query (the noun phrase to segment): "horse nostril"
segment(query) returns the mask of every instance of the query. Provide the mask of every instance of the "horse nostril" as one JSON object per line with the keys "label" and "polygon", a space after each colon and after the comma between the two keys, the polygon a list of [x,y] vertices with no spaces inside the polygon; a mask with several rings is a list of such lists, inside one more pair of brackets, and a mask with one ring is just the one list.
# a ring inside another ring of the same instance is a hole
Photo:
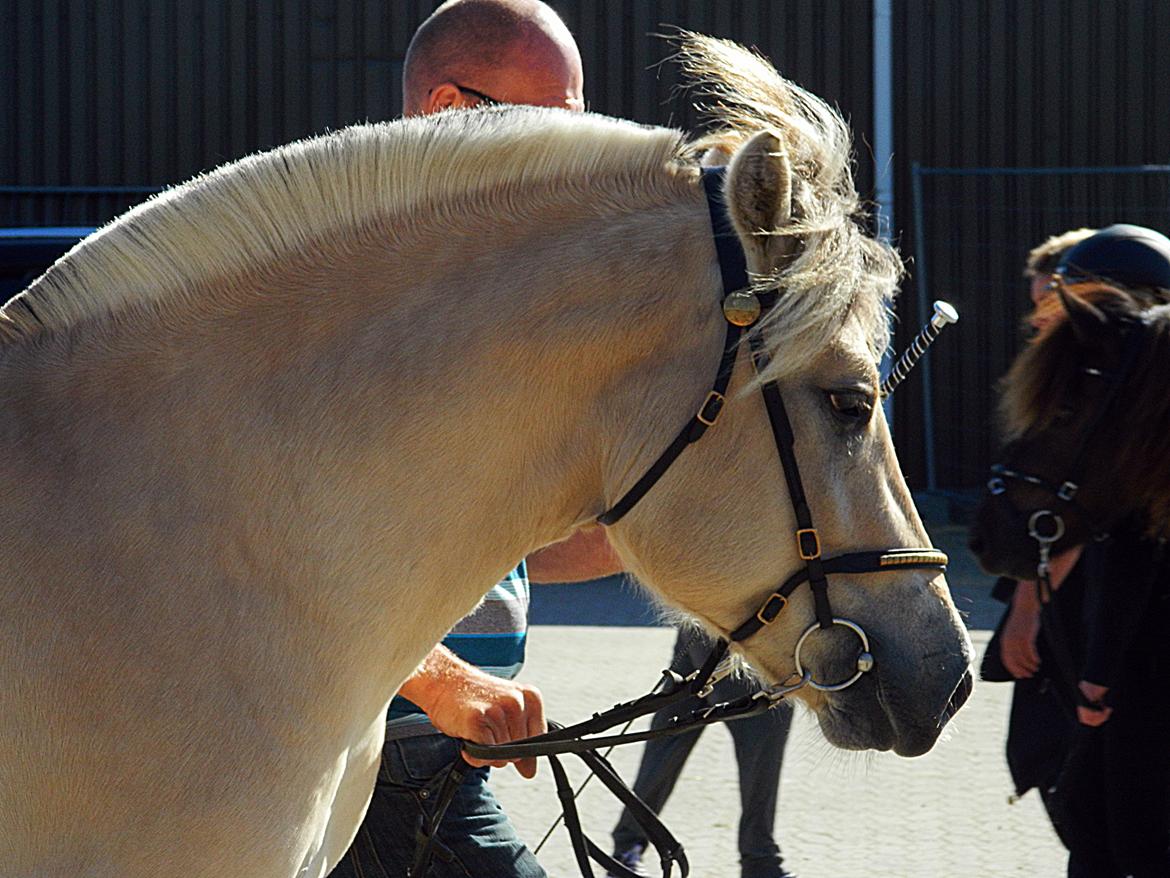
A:
{"label": "horse nostril", "polygon": [[941,723],[945,723],[954,716],[967,700],[973,691],[974,682],[971,671],[967,670],[952,693],[940,718]]}
{"label": "horse nostril", "polygon": [[968,547],[970,551],[977,555],[981,555],[984,548],[984,542],[981,537],[973,533],[969,538],[968,543]]}

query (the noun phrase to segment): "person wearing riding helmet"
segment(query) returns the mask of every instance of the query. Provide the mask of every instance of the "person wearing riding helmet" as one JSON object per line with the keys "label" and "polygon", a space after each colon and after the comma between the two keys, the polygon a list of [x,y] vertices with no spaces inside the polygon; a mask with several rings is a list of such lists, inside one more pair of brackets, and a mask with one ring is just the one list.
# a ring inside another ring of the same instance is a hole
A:
{"label": "person wearing riding helmet", "polygon": [[[1059,693],[1070,721],[1067,736],[1060,727],[1030,731],[1033,747],[1064,750],[1056,755],[1057,774],[1041,784],[1041,794],[1053,825],[1069,852],[1068,878],[1170,877],[1170,651],[1165,650],[1165,627],[1170,618],[1170,560],[1161,541],[1148,538],[1148,521],[1134,520],[1115,528],[1107,539],[1067,551],[1052,561],[1052,598],[1042,606],[1033,582],[1016,585],[999,646],[1002,665],[1019,681],[1043,677]],[[1119,223],[1084,237],[1064,251],[1053,273],[1055,282],[1071,285],[1088,281],[1118,286],[1148,307],[1170,303],[1170,239],[1153,229]],[[1059,306],[1049,287],[1033,283],[1033,327],[1044,328]],[[1041,631],[1041,613],[1049,622]]]}

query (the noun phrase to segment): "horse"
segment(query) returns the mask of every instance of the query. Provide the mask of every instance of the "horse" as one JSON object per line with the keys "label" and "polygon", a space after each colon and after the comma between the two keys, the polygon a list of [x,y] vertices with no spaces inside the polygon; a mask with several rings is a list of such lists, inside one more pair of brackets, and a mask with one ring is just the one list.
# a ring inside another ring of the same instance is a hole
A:
{"label": "horse", "polygon": [[[887,314],[900,266],[894,251],[865,234],[849,169],[849,137],[839,116],[744,48],[688,35],[680,46],[685,66],[711,97],[718,128],[705,138],[592,115],[526,108],[485,109],[352,127],[235,161],[157,196],[87,237],[0,311],[0,553],[6,573],[0,586],[0,861],[8,876],[324,876],[351,842],[373,787],[388,700],[444,633],[526,554],[592,525],[705,400],[725,334],[716,253],[700,176],[700,156],[719,148],[731,156],[723,193],[756,287],[782,293],[752,336],[773,357],[760,379],[738,358],[718,421],[608,534],[617,554],[643,586],[717,635],[733,631],[805,554],[756,383],[774,379],[788,404],[807,490],[826,550],[928,544],[877,407],[877,361],[888,341]],[[968,690],[971,646],[939,571],[899,569],[834,578],[833,607],[869,631],[876,668],[844,691],[801,691],[833,745],[914,755],[928,750]],[[802,589],[779,618],[736,648],[767,681],[792,677],[796,642],[815,611]],[[803,662],[826,680],[857,654],[853,634],[834,627],[807,642]]]}
{"label": "horse", "polygon": [[1170,521],[1170,470],[1150,462],[1166,460],[1170,452],[1170,404],[1161,385],[1161,367],[1170,355],[1170,305],[1153,306],[1133,292],[1096,280],[1059,284],[1046,309],[1054,318],[1019,355],[1002,381],[1001,418],[1006,442],[1002,462],[994,465],[975,518],[970,544],[986,570],[1022,580],[1045,575],[1048,557],[1108,532],[1119,522],[1141,517],[1153,537],[1164,536]]}

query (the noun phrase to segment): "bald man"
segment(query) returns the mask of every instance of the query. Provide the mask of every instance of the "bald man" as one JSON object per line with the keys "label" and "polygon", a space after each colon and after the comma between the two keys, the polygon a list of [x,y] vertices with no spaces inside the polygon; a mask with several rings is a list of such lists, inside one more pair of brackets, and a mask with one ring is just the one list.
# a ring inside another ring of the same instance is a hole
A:
{"label": "bald man", "polygon": [[507,103],[584,110],[582,66],[579,51],[569,30],[553,10],[538,0],[450,0],[439,7],[418,29],[407,51],[404,68],[404,114],[421,115],[455,107],[470,107],[485,103]]}
{"label": "bald man", "polygon": [[[452,764],[461,758],[458,739],[500,744],[547,730],[539,690],[512,680],[524,661],[528,604],[528,578],[548,582],[584,581],[621,571],[601,528],[591,528],[531,556],[491,590],[480,608],[456,625],[443,643],[435,648],[390,705],[383,756],[369,810],[352,847],[332,874],[341,878],[395,878],[406,875],[416,852],[418,830]],[[411,116],[488,104],[515,103],[583,111],[583,72],[575,39],[555,12],[539,0],[448,0],[421,25],[408,48],[404,69],[404,112]],[[471,762],[438,829],[434,855],[425,878],[541,878],[547,874],[518,836],[487,785],[489,763]],[[517,769],[526,777],[536,774],[535,759],[517,761]],[[452,558],[451,569],[458,576],[458,558]]]}

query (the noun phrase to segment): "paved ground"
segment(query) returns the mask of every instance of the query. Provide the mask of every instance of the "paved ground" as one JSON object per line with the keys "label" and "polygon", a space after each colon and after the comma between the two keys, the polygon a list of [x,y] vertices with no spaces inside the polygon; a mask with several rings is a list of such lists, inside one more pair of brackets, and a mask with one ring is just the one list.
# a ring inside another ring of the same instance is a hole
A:
{"label": "paved ground", "polygon": [[[1065,858],[1033,792],[1014,805],[1007,803],[1011,786],[1002,755],[1010,686],[979,683],[943,740],[928,755],[908,761],[888,754],[857,754],[834,750],[825,743],[810,715],[797,713],[782,775],[777,833],[788,867],[804,878],[974,878],[1009,876],[1060,878]],[[615,581],[596,586],[554,586],[537,589],[529,660],[523,676],[544,690],[550,716],[563,722],[576,721],[609,704],[640,695],[651,685],[671,652],[674,630],[654,625],[653,613],[637,595]],[[739,806],[734,754],[728,732],[716,726],[705,732],[664,812],[664,820],[686,846],[695,878],[738,877],[735,837]],[[930,528],[934,541],[952,556],[950,583],[980,650],[999,611],[987,596],[991,583],[965,554],[961,527]],[[546,763],[535,781],[524,781],[513,770],[497,771],[492,784],[523,835],[535,846],[560,812]],[[615,801],[594,781],[579,799],[587,831],[605,848],[618,811]],[[578,874],[564,830],[558,827],[539,855],[553,878],[569,878]],[[630,745],[610,757],[628,780],[634,775],[642,745]]]}

